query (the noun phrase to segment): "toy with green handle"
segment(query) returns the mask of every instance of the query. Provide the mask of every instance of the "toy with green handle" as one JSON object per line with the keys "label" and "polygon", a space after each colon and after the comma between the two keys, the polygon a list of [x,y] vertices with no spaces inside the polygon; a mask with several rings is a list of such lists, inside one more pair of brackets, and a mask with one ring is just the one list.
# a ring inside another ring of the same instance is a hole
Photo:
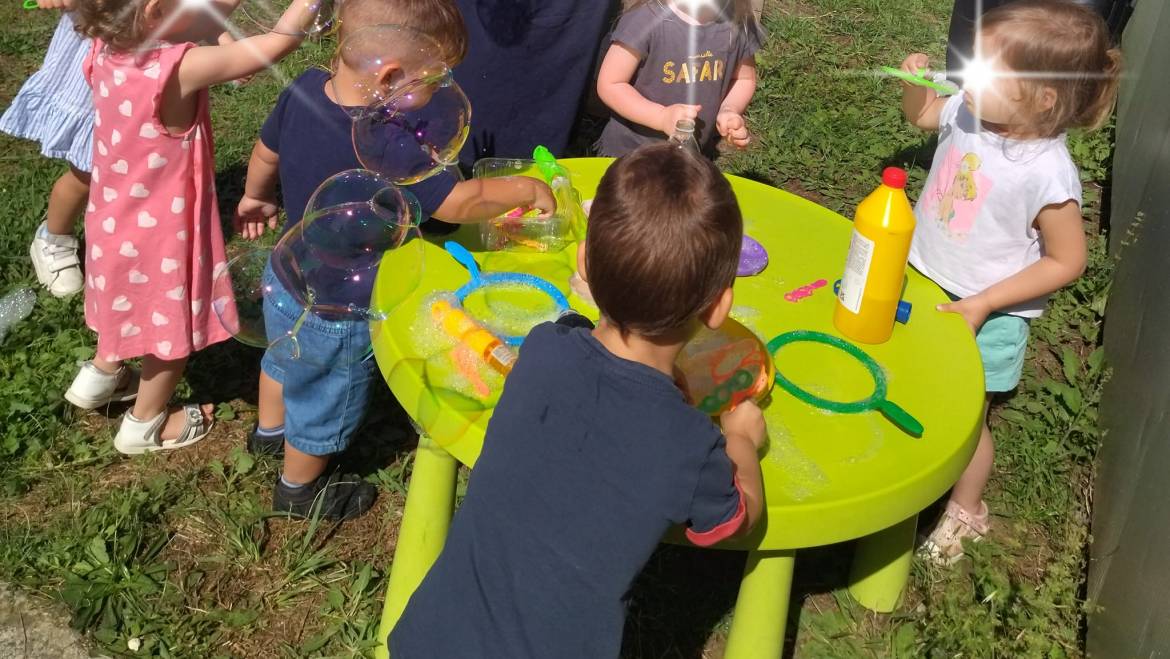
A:
{"label": "toy with green handle", "polygon": [[907,411],[886,398],[887,390],[887,377],[875,360],[855,345],[835,336],[816,331],[792,331],[773,338],[767,345],[768,352],[774,356],[782,346],[798,342],[813,342],[834,347],[850,355],[866,368],[874,382],[874,390],[870,396],[861,400],[846,402],[830,400],[813,394],[802,388],[786,377],[777,365],[775,372],[775,381],[778,386],[802,402],[827,411],[838,413],[859,413],[875,410],[880,412],[895,425],[913,437],[921,437],[924,431],[923,425]]}
{"label": "toy with green handle", "polygon": [[583,214],[580,210],[580,200],[572,186],[567,170],[557,162],[555,157],[544,145],[539,145],[534,149],[532,158],[541,174],[552,190],[557,200],[559,211],[563,213],[571,209],[570,229],[575,239],[580,240],[584,239],[585,230]]}
{"label": "toy with green handle", "polygon": [[550,186],[553,186],[558,178],[568,179],[566,170],[558,164],[554,156],[547,148],[542,145],[538,145],[533,152],[533,159],[542,175]]}
{"label": "toy with green handle", "polygon": [[945,95],[952,95],[958,92],[958,88],[953,85],[940,83],[925,77],[922,70],[915,74],[893,67],[883,66],[881,70],[885,73],[913,85],[924,87]]}

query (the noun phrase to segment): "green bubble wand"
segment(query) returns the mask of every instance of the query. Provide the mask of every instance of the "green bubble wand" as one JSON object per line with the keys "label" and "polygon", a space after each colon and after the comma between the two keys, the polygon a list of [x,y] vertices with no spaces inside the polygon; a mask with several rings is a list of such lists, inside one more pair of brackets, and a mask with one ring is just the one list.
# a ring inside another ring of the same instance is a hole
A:
{"label": "green bubble wand", "polygon": [[800,330],[779,335],[768,342],[767,349],[775,361],[775,354],[783,346],[798,342],[810,342],[824,344],[849,354],[866,368],[874,382],[874,390],[870,396],[856,401],[848,402],[835,401],[816,396],[785,377],[777,365],[775,372],[775,382],[784,390],[802,402],[827,411],[849,414],[878,410],[895,425],[913,437],[921,437],[924,431],[922,424],[913,416],[901,407],[886,398],[888,387],[886,375],[875,360],[855,345],[834,336],[820,332]]}
{"label": "green bubble wand", "polygon": [[939,83],[924,76],[923,70],[919,70],[917,74],[911,73],[894,67],[884,66],[880,68],[884,73],[913,85],[924,87],[935,91],[944,95],[953,95],[959,91],[958,87],[948,83]]}

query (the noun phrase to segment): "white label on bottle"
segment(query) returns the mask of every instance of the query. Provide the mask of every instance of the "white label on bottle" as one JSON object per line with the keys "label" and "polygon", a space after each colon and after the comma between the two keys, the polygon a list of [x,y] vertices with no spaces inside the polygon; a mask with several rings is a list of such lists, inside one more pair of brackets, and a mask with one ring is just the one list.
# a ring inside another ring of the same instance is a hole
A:
{"label": "white label on bottle", "polygon": [[874,251],[874,241],[854,230],[852,236],[845,269],[838,296],[839,300],[844,307],[855,314],[860,313],[863,293],[866,287]]}

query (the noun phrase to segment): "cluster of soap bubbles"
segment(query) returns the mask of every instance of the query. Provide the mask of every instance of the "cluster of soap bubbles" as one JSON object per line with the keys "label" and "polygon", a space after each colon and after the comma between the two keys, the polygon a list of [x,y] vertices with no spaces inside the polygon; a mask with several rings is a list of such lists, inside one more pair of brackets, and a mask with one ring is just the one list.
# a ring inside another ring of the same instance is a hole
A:
{"label": "cluster of soap bubbles", "polygon": [[[417,287],[422,275],[422,246],[418,226],[422,214],[414,197],[375,173],[359,169],[342,172],[325,181],[308,202],[303,219],[287,231],[271,249],[253,248],[236,255],[213,284],[213,308],[225,328],[244,344],[267,348],[276,358],[301,360],[319,366],[339,365],[336,354],[317,356],[303,350],[296,336],[304,319],[314,314],[318,324],[384,320]],[[297,320],[290,331],[280,334],[266,330],[265,316],[274,312]],[[381,258],[390,250],[397,250],[394,273],[378,277]],[[343,351],[347,359],[363,359],[368,351],[368,345]]]}
{"label": "cluster of soap bubbles", "polygon": [[[470,103],[442,63],[436,43],[406,27],[386,25],[363,29],[344,42],[339,53],[349,67],[361,74],[353,90],[336,90],[338,98],[360,98],[368,105],[349,108],[353,123],[353,145],[358,162],[365,168],[341,172],[323,182],[307,203],[302,220],[291,227],[271,249],[252,248],[235,256],[214,283],[213,307],[223,326],[244,344],[267,348],[279,358],[337,363],[335,354],[323,359],[304,350],[295,336],[310,313],[321,323],[367,321],[375,328],[418,286],[422,275],[421,208],[404,186],[422,181],[454,165],[469,131]],[[265,328],[265,312],[299,318],[290,331],[277,335]],[[384,254],[396,249],[394,273],[378,273]],[[364,358],[368,350],[345,350],[356,359]],[[289,295],[276,295],[279,288]]]}
{"label": "cluster of soap bubbles", "polygon": [[350,110],[353,118],[352,137],[355,152],[362,165],[402,185],[417,183],[455,165],[470,128],[471,105],[443,60],[443,48],[427,36],[397,25],[380,25],[362,29],[346,39],[339,50],[338,58],[359,75],[354,90],[366,105]]}

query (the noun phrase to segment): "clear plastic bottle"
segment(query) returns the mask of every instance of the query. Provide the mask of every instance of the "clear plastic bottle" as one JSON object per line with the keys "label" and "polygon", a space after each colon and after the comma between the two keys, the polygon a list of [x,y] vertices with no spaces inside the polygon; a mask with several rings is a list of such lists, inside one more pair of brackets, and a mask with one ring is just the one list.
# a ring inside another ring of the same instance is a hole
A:
{"label": "clear plastic bottle", "polygon": [[833,319],[835,327],[846,337],[862,343],[877,344],[887,341],[891,336],[902,294],[909,251],[916,223],[913,211],[904,191],[907,178],[906,171],[891,166],[883,171],[882,184],[859,204],[855,213],[854,228]]}
{"label": "clear plastic bottle", "polygon": [[695,130],[695,121],[684,119],[677,121],[675,126],[674,131],[669,140],[673,144],[685,149],[690,150],[697,154],[701,152],[694,136]]}

